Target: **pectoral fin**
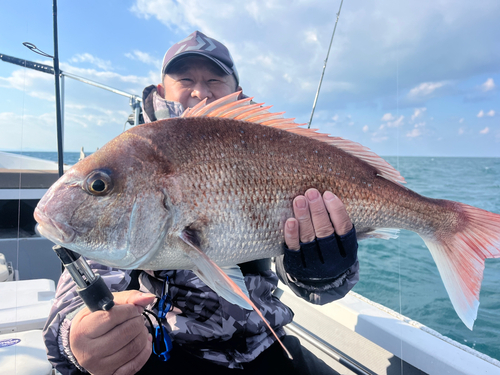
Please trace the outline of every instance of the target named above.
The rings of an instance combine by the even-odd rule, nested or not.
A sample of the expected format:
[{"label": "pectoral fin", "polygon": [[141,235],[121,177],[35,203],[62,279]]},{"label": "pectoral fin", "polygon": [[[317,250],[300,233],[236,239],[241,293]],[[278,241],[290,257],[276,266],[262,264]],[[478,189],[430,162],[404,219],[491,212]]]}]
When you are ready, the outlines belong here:
[{"label": "pectoral fin", "polygon": [[[253,309],[260,317],[264,322],[280,344],[290,359],[293,359],[291,355],[262,314],[260,311],[250,299],[244,282],[244,278],[239,267],[234,267],[224,268],[237,280],[235,281],[230,277],[201,250],[199,246],[200,241],[192,230],[185,230],[180,234],[180,238],[187,244],[186,253],[197,267],[193,271],[197,276],[217,293],[221,297],[232,303],[236,304],[246,309]],[[243,290],[238,284],[244,286]]]},{"label": "pectoral fin", "polygon": [[196,267],[193,271],[198,277],[221,297],[231,303],[251,311],[253,308],[249,301],[248,291],[245,284],[243,274],[238,266],[228,267],[222,269],[211,260],[199,247],[197,237],[189,230],[184,230],[180,237],[191,248],[186,253],[192,260]]}]

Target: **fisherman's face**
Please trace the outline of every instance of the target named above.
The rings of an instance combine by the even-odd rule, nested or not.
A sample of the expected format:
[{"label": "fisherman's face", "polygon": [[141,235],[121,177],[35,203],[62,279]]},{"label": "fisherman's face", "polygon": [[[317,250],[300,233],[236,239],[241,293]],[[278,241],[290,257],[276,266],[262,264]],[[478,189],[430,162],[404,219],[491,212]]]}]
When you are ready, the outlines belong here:
[{"label": "fisherman's face", "polygon": [[165,76],[162,84],[158,85],[158,92],[164,99],[179,102],[183,105],[184,109],[191,108],[207,97],[207,104],[242,89],[236,83],[234,76],[225,74],[217,65],[210,60],[201,56],[199,57],[186,57],[173,66]]}]

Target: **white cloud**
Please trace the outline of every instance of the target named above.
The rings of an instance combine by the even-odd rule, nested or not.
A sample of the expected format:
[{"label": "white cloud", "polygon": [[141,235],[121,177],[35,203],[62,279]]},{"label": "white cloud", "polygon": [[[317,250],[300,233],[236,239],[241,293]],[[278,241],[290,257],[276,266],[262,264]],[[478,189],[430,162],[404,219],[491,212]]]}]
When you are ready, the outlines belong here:
[{"label": "white cloud", "polygon": [[383,121],[391,121],[395,119],[395,118],[391,113],[387,113],[383,115],[381,119]]},{"label": "white cloud", "polygon": [[11,88],[23,91],[30,96],[50,101],[54,101],[54,77],[52,75],[29,69],[20,68],[20,69],[13,71],[10,77],[0,77],[0,87]]},{"label": "white cloud", "polygon": [[464,118],[460,118],[459,123],[463,123],[465,121]]},{"label": "white cloud", "polygon": [[71,112],[66,114],[65,122],[71,121],[75,123],[80,125],[81,127],[86,128],[92,125],[103,126],[108,126],[111,124],[119,124],[123,125],[127,118],[130,113],[123,111],[115,111],[105,110],[100,108],[96,110],[101,114],[94,114],[82,112],[74,113],[76,112]]},{"label": "white cloud", "polygon": [[412,121],[419,117],[423,115],[423,113],[428,109],[424,107],[420,108],[416,108],[415,107],[414,112],[411,118]]},{"label": "white cloud", "polygon": [[310,43],[318,43],[318,38],[316,30],[308,30],[306,31],[305,32],[305,39]]},{"label": "white cloud", "polygon": [[375,135],[375,134],[371,137],[371,141],[375,143],[381,143],[388,140],[390,138],[387,136],[383,136]]},{"label": "white cloud", "polygon": [[391,122],[387,122],[386,126],[387,125],[389,127],[399,127],[403,125],[403,121],[404,117],[402,114],[397,120]]},{"label": "white cloud", "polygon": [[[28,114],[22,114],[11,112],[4,112],[0,114],[0,127],[2,130],[2,137],[0,137],[0,149],[9,150],[42,149],[46,149],[52,147],[56,150],[56,137],[55,116],[54,112],[41,114],[37,116]],[[36,134],[36,137],[30,137],[30,134]]]},{"label": "white cloud", "polygon": [[293,82],[292,81],[292,77],[287,73],[286,72],[283,76],[284,79],[289,83]]},{"label": "white cloud", "polygon": [[493,78],[488,78],[481,86],[482,91],[484,91],[484,92],[493,90],[496,86],[494,82]]},{"label": "white cloud", "polygon": [[[147,19],[155,17],[170,27],[175,26],[180,27],[186,31],[190,29],[190,26],[193,26],[188,13],[186,11],[186,7],[173,0],[137,0],[135,4],[132,6],[131,11],[135,13],[140,17]],[[193,14],[195,16],[197,7],[195,6],[193,10]],[[204,4],[198,4],[202,6]],[[222,7],[218,9],[223,9]]]},{"label": "white cloud", "polygon": [[161,68],[162,61],[159,59],[155,58],[148,53],[137,50],[135,50],[131,53],[126,53],[125,56],[130,59],[140,61],[146,64],[151,65],[160,70]]},{"label": "white cloud", "polygon": [[36,122],[38,126],[49,127],[55,125],[55,113],[47,113],[37,116],[26,114],[21,114],[10,112],[2,112],[0,115],[0,124],[2,129],[7,129],[7,127],[13,127],[16,123],[16,127],[20,128],[26,123]]},{"label": "white cloud", "polygon": [[99,68],[105,70],[112,70],[112,63],[109,61],[101,59],[92,55],[88,53],[84,53],[82,54],[78,54],[73,57],[69,59],[69,61],[75,63],[84,62],[88,62],[93,65],[94,65]]},{"label": "white cloud", "polygon": [[421,129],[417,128],[415,128],[406,134],[407,137],[412,138],[418,137],[423,134],[422,133]]},{"label": "white cloud", "polygon": [[481,109],[477,115],[478,118],[481,118],[485,116],[494,117],[496,113],[494,110],[491,110],[486,113],[482,110]]},{"label": "white cloud", "polygon": [[[334,105],[341,107],[347,103],[373,101],[394,93],[396,55],[398,60],[399,90],[410,93],[408,97],[413,102],[444,92],[448,83],[459,81],[473,72],[486,69],[484,61],[491,61],[491,66],[497,66],[498,57],[491,47],[494,40],[491,30],[484,38],[484,31],[493,28],[497,21],[496,6],[491,1],[480,9],[464,0],[459,0],[450,11],[448,1],[434,3],[430,6],[423,6],[417,2],[406,2],[402,6],[394,0],[381,2],[365,2],[362,7],[343,7],[325,73],[319,106]],[[131,11],[140,18],[154,18],[171,29],[169,39],[161,42],[168,46],[180,40],[196,29],[226,44],[235,59],[245,93],[276,105],[293,105],[293,117],[308,111],[316,90],[330,40],[332,27],[332,17],[338,10],[338,4],[330,2],[299,1],[290,6],[290,0],[275,0],[264,2],[253,0],[191,0],[187,1],[165,0],[134,0]],[[480,51],[480,56],[468,53],[460,41],[464,39],[475,42],[474,51]],[[287,93],[286,98],[279,95],[285,84]]]},{"label": "white cloud", "polygon": [[425,131],[426,122],[422,122],[415,124],[413,129],[411,131],[407,132],[406,136],[409,138],[414,138],[419,137],[423,135]]},{"label": "white cloud", "polygon": [[333,121],[338,121],[339,120],[339,116],[340,115],[336,114],[331,118]]},{"label": "white cloud", "polygon": [[482,134],[488,134],[490,130],[489,127],[486,127],[478,133]]},{"label": "white cloud", "polygon": [[362,129],[365,133],[369,131],[369,129],[368,125],[365,125]]},{"label": "white cloud", "polygon": [[444,81],[440,81],[442,82],[424,82],[413,88],[409,91],[408,96],[409,98],[414,99],[422,98],[431,96],[435,91],[443,87],[448,83]]},{"label": "white cloud", "polygon": [[466,128],[462,127],[458,129],[458,133],[459,135],[463,135],[465,131],[465,129]]}]

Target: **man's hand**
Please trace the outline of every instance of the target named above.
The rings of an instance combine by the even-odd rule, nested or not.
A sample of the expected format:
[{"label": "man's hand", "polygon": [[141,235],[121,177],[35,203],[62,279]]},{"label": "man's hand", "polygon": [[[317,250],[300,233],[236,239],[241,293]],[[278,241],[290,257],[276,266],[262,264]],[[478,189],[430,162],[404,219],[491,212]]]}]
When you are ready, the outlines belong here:
[{"label": "man's hand", "polygon": [[294,218],[288,219],[285,226],[285,242],[290,250],[300,250],[300,242],[305,243],[311,242],[316,238],[322,238],[327,237],[334,233],[340,236],[349,232],[352,228],[352,223],[341,200],[331,192],[327,191],[323,194],[323,200],[317,189],[308,189],[304,196],[297,196],[293,202]]},{"label": "man's hand", "polygon": [[140,370],[148,360],[152,351],[152,338],[147,329],[141,314],[146,306],[153,302],[156,297],[152,294],[132,290],[123,292],[113,293],[115,305],[111,310],[91,312],[86,307],[77,314],[72,321],[70,332],[70,347],[79,364],[93,375],[107,374],[122,375],[134,374]]},{"label": "man's hand", "polygon": [[285,252],[284,266],[287,272],[293,276],[303,280],[325,280],[337,277],[354,264],[357,258],[357,243],[352,223],[342,202],[339,198],[329,191],[324,192],[323,198],[316,189],[308,189],[303,196],[297,196],[293,202],[294,218],[288,219],[285,225],[285,242],[288,248]]}]

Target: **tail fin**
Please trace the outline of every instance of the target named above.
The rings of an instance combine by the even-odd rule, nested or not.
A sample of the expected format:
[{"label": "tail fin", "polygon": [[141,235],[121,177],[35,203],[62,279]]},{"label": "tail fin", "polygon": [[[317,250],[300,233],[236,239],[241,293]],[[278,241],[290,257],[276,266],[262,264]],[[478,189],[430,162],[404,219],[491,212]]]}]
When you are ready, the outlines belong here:
[{"label": "tail fin", "polygon": [[455,310],[466,326],[471,330],[475,321],[479,304],[479,297],[484,268],[484,259],[489,258],[500,258],[500,215],[461,203],[453,202],[459,214],[459,222],[455,227],[460,228],[457,232],[437,234],[435,238],[423,238],[433,257]]}]

